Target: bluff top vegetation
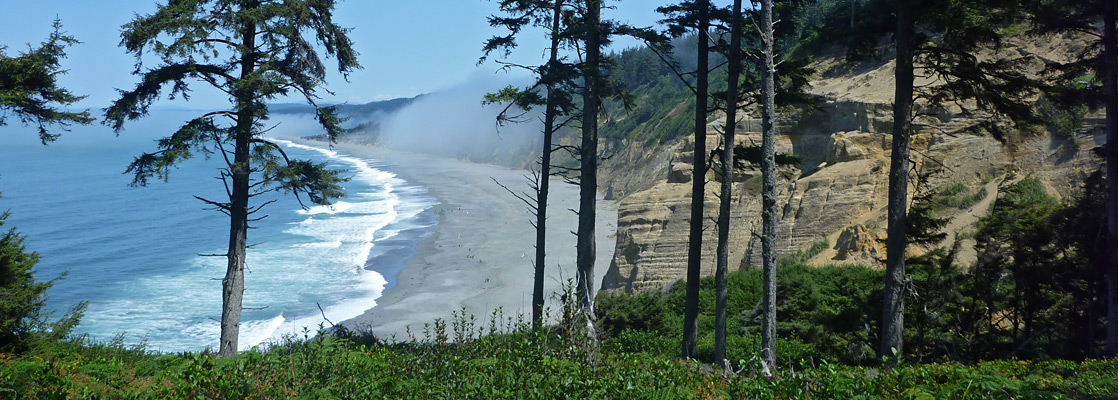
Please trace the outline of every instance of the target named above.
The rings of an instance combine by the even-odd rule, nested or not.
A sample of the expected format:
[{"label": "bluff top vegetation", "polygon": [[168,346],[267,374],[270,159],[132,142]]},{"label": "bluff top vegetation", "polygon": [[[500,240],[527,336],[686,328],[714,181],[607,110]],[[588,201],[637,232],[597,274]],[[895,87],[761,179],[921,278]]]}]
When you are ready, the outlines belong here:
[{"label": "bluff top vegetation", "polygon": [[[485,44],[484,51],[511,51],[523,26],[545,27],[554,51],[545,65],[529,67],[538,81],[487,96],[484,101],[546,108],[545,155],[564,150],[569,158],[552,163],[546,155],[534,182],[538,237],[544,237],[548,178],[558,170],[580,186],[577,279],[567,284],[557,325],[543,324],[538,308],[528,320],[498,311],[480,318],[463,312],[413,328],[418,337],[399,343],[337,326],[238,353],[237,349],[249,216],[267,204],[249,205],[250,198],[266,190],[291,192],[323,205],[341,194],[339,172],[309,161],[289,159],[280,147],[261,137],[269,100],[292,93],[303,96],[330,140],[344,133],[335,109],[317,104],[326,68],[316,51],[326,49],[342,74],[360,67],[346,28],[333,24],[334,1],[226,1],[174,0],[122,27],[122,47],[139,60],[154,53],[162,61],[151,69],[136,69],[140,82],[105,110],[105,122],[117,129],[144,115],[166,85],[173,95],[187,93],[187,82],[211,85],[229,94],[229,107],[191,120],[127,167],[139,186],[168,174],[177,163],[197,153],[218,154],[229,199],[199,199],[230,217],[228,268],[223,283],[222,337],[217,355],[209,351],[160,354],[118,339],[102,343],[69,334],[80,320],[83,303],[57,321],[42,310],[51,281],[36,282],[30,273],[38,259],[13,228],[0,239],[0,398],[554,398],[1118,398],[1118,236],[1118,88],[1118,4],[1112,1],[884,0],[759,1],[751,7],[724,7],[702,0],[663,5],[666,28],[640,28],[602,19],[600,0],[503,0],[490,24],[507,29]],[[694,133],[702,144],[710,114],[760,113],[764,122],[762,147],[707,152],[696,143],[690,244],[701,243],[706,168],[762,167],[766,211],[776,214],[774,165],[799,161],[772,149],[780,113],[809,112],[815,100],[802,92],[812,77],[810,59],[819,54],[845,54],[847,60],[891,59],[895,66],[886,271],[855,265],[806,266],[806,261],[831,245],[824,240],[796,253],[777,255],[766,245],[764,270],[743,269],[702,279],[692,270],[680,285],[634,294],[595,291],[594,220],[601,142],[666,145]],[[914,116],[951,104],[976,123],[958,134],[988,134],[1003,140],[1050,127],[1082,127],[1086,111],[1105,108],[1107,145],[1097,149],[1105,166],[1086,175],[1075,197],[1056,199],[1036,176],[1001,176],[994,203],[973,232],[978,261],[964,266],[958,260],[961,238],[945,242],[943,210],[973,205],[981,189],[963,183],[939,189],[916,185],[930,177],[912,173],[909,163]],[[54,79],[65,47],[78,41],[56,31],[42,46],[13,57],[0,53],[0,109],[37,128],[44,145],[56,137],[46,127],[93,121],[88,113],[59,111],[81,98],[59,87]],[[1010,37],[1053,37],[1084,42],[1083,52],[1029,71],[1022,59],[986,59],[974,53],[1004,46]],[[606,55],[600,53],[615,35],[637,36],[649,46]],[[760,237],[772,243],[775,219],[766,217]],[[920,73],[944,83],[937,86],[915,84]],[[699,253],[691,250],[687,266],[697,266]]]}]

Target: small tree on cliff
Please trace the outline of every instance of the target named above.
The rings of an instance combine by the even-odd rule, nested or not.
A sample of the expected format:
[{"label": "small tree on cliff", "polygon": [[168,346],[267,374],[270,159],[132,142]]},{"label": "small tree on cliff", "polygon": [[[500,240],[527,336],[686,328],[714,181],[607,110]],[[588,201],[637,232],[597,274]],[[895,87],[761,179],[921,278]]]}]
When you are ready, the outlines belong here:
[{"label": "small tree on cliff", "polygon": [[[119,132],[126,121],[144,117],[165,86],[170,86],[170,97],[189,95],[188,81],[203,82],[229,95],[231,108],[205,113],[189,121],[171,135],[159,141],[157,151],[140,155],[128,166],[127,173],[134,174],[133,185],[144,186],[153,176],[166,180],[172,167],[200,151],[208,156],[216,151],[225,164],[220,173],[228,198],[224,201],[198,198],[230,217],[226,275],[222,281],[223,302],[219,356],[229,356],[237,352],[243,290],[247,232],[251,216],[266,204],[250,205],[251,198],[270,190],[306,195],[315,204],[328,204],[330,198],[341,196],[339,171],[327,169],[324,163],[289,158],[279,146],[262,138],[264,121],[269,117],[265,101],[291,94],[303,96],[316,110],[316,118],[332,142],[341,130],[333,109],[318,106],[315,102],[327,70],[317,52],[316,44],[336,59],[339,72],[346,74],[359,66],[346,29],[335,25],[332,19],[334,0],[273,1],[269,0],[214,1],[210,0],[172,0],[149,15],[138,16],[123,27],[121,46],[138,59],[135,73],[143,77],[134,89],[126,91],[105,111],[105,121]],[[160,59],[159,66],[142,72],[143,56],[152,54]]]},{"label": "small tree on cliff", "polygon": [[44,145],[57,139],[59,135],[50,133],[46,127],[58,124],[64,130],[73,123],[84,125],[94,122],[88,111],[76,112],[65,111],[58,108],[69,106],[86,97],[72,94],[69,90],[58,86],[57,77],[67,71],[61,69],[60,62],[66,56],[65,49],[69,46],[79,43],[75,38],[64,33],[60,21],[55,20],[53,25],[54,29],[49,38],[38,47],[30,48],[16,56],[8,56],[4,54],[5,46],[0,46],[0,126],[6,125],[6,112],[12,112],[25,125],[32,124],[37,126],[40,139]]},{"label": "small tree on cliff", "polygon": [[540,328],[543,319],[546,230],[552,153],[556,150],[553,141],[554,133],[568,121],[558,121],[571,114],[575,107],[573,103],[574,82],[577,72],[572,65],[559,56],[564,43],[570,43],[569,33],[563,30],[564,0],[503,0],[500,6],[508,17],[490,17],[490,26],[508,28],[508,34],[491,38],[485,43],[483,61],[494,51],[503,51],[506,57],[516,45],[515,37],[525,27],[531,25],[546,27],[550,38],[549,58],[546,64],[536,67],[528,67],[538,78],[531,87],[521,89],[509,86],[500,92],[486,95],[484,103],[508,103],[507,107],[498,115],[498,124],[509,122],[519,122],[522,115],[511,111],[514,106],[524,112],[544,104],[543,139],[539,172],[531,177],[530,184],[534,192],[534,197],[528,198],[516,195],[528,204],[536,219],[533,223],[536,230],[532,308],[532,322],[534,328]]}]

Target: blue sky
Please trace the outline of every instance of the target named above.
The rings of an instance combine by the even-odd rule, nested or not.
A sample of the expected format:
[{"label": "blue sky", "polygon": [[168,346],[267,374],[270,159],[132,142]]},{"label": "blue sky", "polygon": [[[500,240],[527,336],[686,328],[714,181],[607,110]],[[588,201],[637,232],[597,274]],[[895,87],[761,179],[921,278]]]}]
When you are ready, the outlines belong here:
[{"label": "blue sky", "polygon": [[[349,84],[336,74],[328,76],[328,87],[336,96],[320,93],[330,101],[358,103],[427,93],[465,82],[473,76],[497,73],[495,63],[476,65],[483,42],[498,31],[488,26],[485,17],[497,11],[496,3],[486,0],[350,0],[341,2],[335,10],[335,19],[340,25],[355,28],[350,34],[364,69],[351,74]],[[62,84],[79,94],[90,95],[79,106],[98,108],[105,106],[117,96],[114,88],[132,88],[139,78],[130,74],[135,60],[118,47],[120,27],[138,15],[154,12],[157,3],[153,0],[100,1],[50,0],[31,1],[6,1],[0,17],[0,45],[7,45],[6,54],[12,55],[30,43],[37,44],[49,35],[52,20],[57,16],[62,21],[65,31],[84,43],[72,47],[63,65],[70,72],[61,79]],[[668,1],[642,0],[607,2],[615,8],[603,11],[603,17],[642,26],[653,25],[659,17],[653,10]],[[531,33],[520,41],[521,48],[512,61],[530,64],[537,64],[545,54],[546,38],[541,31]],[[162,100],[158,105],[187,106],[193,108],[211,108],[227,102],[221,93],[193,85],[194,92],[190,102]],[[639,45],[632,40],[616,42],[614,50]]]}]

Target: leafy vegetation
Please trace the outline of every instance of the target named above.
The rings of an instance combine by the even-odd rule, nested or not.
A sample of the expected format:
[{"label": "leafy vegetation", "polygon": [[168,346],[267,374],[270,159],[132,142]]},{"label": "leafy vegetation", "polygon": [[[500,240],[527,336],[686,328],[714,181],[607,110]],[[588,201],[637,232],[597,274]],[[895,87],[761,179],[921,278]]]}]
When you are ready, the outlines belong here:
[{"label": "leafy vegetation", "polygon": [[[1096,173],[1076,200],[1061,204],[1045,194],[1035,177],[1004,186],[991,214],[982,220],[978,234],[981,255],[1005,252],[1005,257],[980,256],[980,264],[966,271],[953,264],[954,248],[934,247],[935,239],[924,242],[931,250],[909,260],[913,288],[906,306],[914,321],[906,326],[907,354],[884,369],[874,354],[880,308],[882,271],[856,266],[809,267],[801,264],[829,246],[824,240],[806,250],[781,257],[778,263],[778,327],[779,374],[773,379],[761,377],[756,358],[761,271],[743,268],[728,275],[728,309],[738,314],[729,319],[728,355],[738,375],[728,378],[702,362],[713,355],[714,278],[701,280],[698,361],[677,360],[684,292],[678,285],[660,293],[600,295],[597,303],[604,342],[595,353],[577,328],[565,323],[533,330],[524,320],[495,312],[484,322],[460,312],[452,321],[434,321],[403,343],[385,343],[370,335],[336,329],[333,335],[304,336],[221,359],[210,353],[158,354],[119,340],[95,344],[84,339],[44,340],[32,351],[8,349],[0,357],[0,396],[7,398],[269,398],[292,397],[335,398],[869,398],[923,398],[1098,398],[1118,396],[1118,360],[1071,361],[1091,355],[1101,323],[1088,309],[1099,305],[1098,288],[1089,283],[1084,267],[1098,249],[1083,245],[1100,219],[1101,177]],[[905,359],[928,363],[907,365]]]},{"label": "leafy vegetation", "polygon": [[[1036,178],[1030,177],[1004,187],[990,214],[980,220],[977,234],[979,262],[968,269],[955,263],[959,243],[940,244],[946,236],[940,232],[945,221],[935,217],[933,209],[941,199],[966,193],[965,185],[954,185],[932,196],[919,196],[911,210],[909,242],[920,250],[907,260],[909,284],[905,305],[910,322],[905,329],[906,359],[924,362],[972,362],[1009,358],[1080,360],[1100,354],[1104,292],[1091,267],[1101,252],[1094,241],[1102,220],[1102,177],[1096,173],[1074,201],[1062,203],[1047,195]],[[829,246],[824,240],[803,251],[785,255],[778,262],[778,332],[783,341],[778,349],[785,363],[808,359],[866,366],[878,362],[872,352],[879,331],[882,272],[859,266],[806,267],[802,263]],[[600,296],[598,314],[619,349],[671,356],[676,348],[655,341],[656,336],[677,337],[683,291],[677,285],[660,294],[612,294]],[[729,310],[741,313],[729,323],[732,347],[728,358],[747,368],[755,351],[760,297],[760,271],[745,266],[729,276]],[[713,278],[705,278],[700,285],[700,332],[712,332]],[[709,355],[710,335],[700,337],[699,355]]]},{"label": "leafy vegetation", "polygon": [[976,190],[970,191],[966,183],[962,182],[958,182],[941,189],[937,194],[933,201],[933,209],[937,210],[949,207],[959,209],[966,209],[976,204],[987,197],[989,194],[985,187],[980,187]]},{"label": "leafy vegetation", "polygon": [[[26,351],[66,337],[77,324],[86,306],[84,302],[77,305],[68,313],[56,321],[50,321],[51,315],[43,309],[47,298],[46,292],[59,277],[45,282],[36,282],[33,269],[39,258],[37,253],[28,252],[24,244],[25,237],[12,228],[4,232],[0,232],[0,352],[11,351]],[[10,213],[6,211],[0,213],[0,228],[4,225]]]},{"label": "leafy vegetation", "polygon": [[[662,399],[719,398],[1098,398],[1118,395],[1118,361],[991,361],[968,366],[955,364],[902,365],[894,368],[854,367],[820,361],[798,361],[775,379],[761,378],[747,368],[737,377],[725,378],[700,364],[620,348],[621,341],[592,357],[555,330],[531,330],[524,326],[509,332],[446,344],[431,339],[392,345],[378,344],[365,338],[343,339],[332,337],[292,340],[274,347],[243,352],[233,357],[219,358],[209,353],[157,354],[116,342],[99,344],[80,341],[58,342],[34,355],[0,355],[0,396],[7,398],[229,398],[259,399],[288,398],[637,398]],[[631,342],[658,343],[667,337],[630,337]]]}]

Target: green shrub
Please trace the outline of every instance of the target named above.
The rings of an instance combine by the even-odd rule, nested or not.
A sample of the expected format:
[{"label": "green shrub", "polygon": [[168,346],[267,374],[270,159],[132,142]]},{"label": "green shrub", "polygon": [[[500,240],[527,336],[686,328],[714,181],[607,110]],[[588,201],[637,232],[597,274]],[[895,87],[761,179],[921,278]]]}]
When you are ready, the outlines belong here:
[{"label": "green shrub", "polygon": [[[0,352],[9,351],[23,351],[66,337],[78,323],[85,307],[84,302],[77,305],[71,311],[56,321],[50,321],[51,314],[43,310],[47,298],[46,291],[59,279],[66,275],[44,282],[36,282],[33,269],[39,258],[37,253],[27,251],[24,243],[25,237],[12,228],[0,234]],[[3,226],[10,213],[3,211],[0,215],[0,227]]]}]

